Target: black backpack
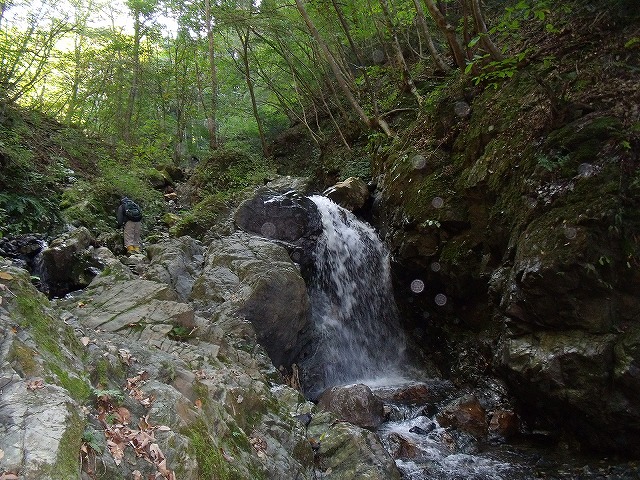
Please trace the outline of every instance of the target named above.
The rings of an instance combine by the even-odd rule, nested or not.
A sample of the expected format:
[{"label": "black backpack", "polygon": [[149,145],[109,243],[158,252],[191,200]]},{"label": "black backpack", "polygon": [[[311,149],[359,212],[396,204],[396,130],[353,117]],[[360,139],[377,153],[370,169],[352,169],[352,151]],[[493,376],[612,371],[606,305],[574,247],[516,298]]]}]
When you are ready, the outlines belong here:
[{"label": "black backpack", "polygon": [[133,221],[140,221],[142,218],[142,212],[140,207],[133,201],[129,199],[123,199],[122,201],[124,208],[124,214],[127,219]]}]

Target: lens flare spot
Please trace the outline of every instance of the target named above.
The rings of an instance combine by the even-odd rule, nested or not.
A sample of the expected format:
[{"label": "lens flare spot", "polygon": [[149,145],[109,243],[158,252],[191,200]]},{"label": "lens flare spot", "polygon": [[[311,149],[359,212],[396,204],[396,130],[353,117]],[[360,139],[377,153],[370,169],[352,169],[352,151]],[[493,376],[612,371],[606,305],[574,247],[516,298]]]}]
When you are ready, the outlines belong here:
[{"label": "lens flare spot", "polygon": [[443,306],[447,303],[447,299],[446,295],[442,294],[437,294],[435,297],[435,303],[439,306]]},{"label": "lens flare spot", "polygon": [[417,154],[419,155],[415,155],[412,159],[412,163],[414,168],[420,170],[418,169],[423,169],[426,165],[426,158],[422,155]]},{"label": "lens flare spot", "polygon": [[421,280],[417,279],[412,281],[410,286],[411,290],[415,293],[420,293],[424,291],[424,282]]},{"label": "lens flare spot", "polygon": [[433,272],[437,272],[441,270],[441,266],[439,262],[432,262],[430,266],[430,267]]},{"label": "lens flare spot", "polygon": [[584,177],[588,177],[592,176],[595,172],[595,169],[593,165],[588,163],[581,163],[578,168],[578,172],[579,176]]},{"label": "lens flare spot", "polygon": [[276,232],[276,228],[274,224],[270,222],[265,222],[261,227],[261,233],[263,236],[271,238],[275,236]]},{"label": "lens flare spot", "polygon": [[440,197],[434,197],[431,203],[434,208],[441,208],[444,204],[444,200]]},{"label": "lens flare spot", "polygon": [[385,56],[383,51],[379,49],[376,49],[372,54],[372,58],[375,63],[382,63],[384,60]]},{"label": "lens flare spot", "polygon": [[577,229],[573,227],[565,227],[564,232],[565,237],[568,239],[572,239],[576,238],[577,234]]}]

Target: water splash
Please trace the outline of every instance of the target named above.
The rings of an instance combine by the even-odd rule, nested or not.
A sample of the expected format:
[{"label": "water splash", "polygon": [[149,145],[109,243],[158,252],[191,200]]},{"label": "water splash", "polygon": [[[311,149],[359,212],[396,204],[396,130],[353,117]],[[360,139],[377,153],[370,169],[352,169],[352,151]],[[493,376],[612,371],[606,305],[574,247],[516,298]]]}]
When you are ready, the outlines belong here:
[{"label": "water splash", "polygon": [[359,382],[382,377],[400,377],[399,371],[404,362],[405,337],[399,325],[397,309],[393,296],[390,278],[389,254],[372,227],[356,218],[351,212],[340,207],[326,197],[314,196],[310,198],[319,209],[324,230],[318,241],[315,253],[316,272],[309,289],[311,301],[313,329],[312,335],[313,351],[302,362],[303,372],[303,383],[308,396],[314,397],[330,386]]}]

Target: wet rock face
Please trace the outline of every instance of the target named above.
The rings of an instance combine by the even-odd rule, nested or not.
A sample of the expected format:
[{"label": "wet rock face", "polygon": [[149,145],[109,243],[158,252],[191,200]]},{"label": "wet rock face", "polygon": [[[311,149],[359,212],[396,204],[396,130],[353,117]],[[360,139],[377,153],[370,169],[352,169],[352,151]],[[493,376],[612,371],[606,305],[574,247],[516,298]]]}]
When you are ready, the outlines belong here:
[{"label": "wet rock face", "polygon": [[19,235],[21,236],[7,237],[0,238],[0,256],[12,259],[17,265],[28,269],[32,268],[35,257],[41,252],[45,245],[44,240],[37,235]]},{"label": "wet rock face", "polygon": [[309,320],[309,300],[305,283],[299,271],[283,247],[265,239],[239,232],[218,240],[210,245],[205,255],[205,263],[201,274],[195,279],[189,299],[196,307],[209,315],[225,314],[239,316],[251,322],[261,345],[263,345],[275,365],[289,367],[298,352],[298,340],[300,333]]},{"label": "wet rock face", "polygon": [[315,204],[307,198],[293,191],[281,193],[271,190],[263,190],[250,199],[241,204],[235,214],[235,222],[238,228],[250,233],[258,234],[267,238],[292,243],[296,243],[305,237],[309,237],[320,232],[321,228],[320,219]]},{"label": "wet rock face", "polygon": [[321,395],[318,401],[319,407],[332,412],[342,419],[361,427],[373,429],[379,426],[384,420],[384,406],[382,400],[375,395],[368,386],[362,384],[331,387]]},{"label": "wet rock face", "polygon": [[487,424],[486,411],[475,396],[471,395],[467,395],[454,401],[449,404],[438,414],[437,419],[441,426],[446,427],[454,427],[459,430],[470,434],[477,438],[482,438],[486,436],[487,432]]},{"label": "wet rock face", "polygon": [[[615,108],[579,113],[579,118],[565,118],[558,129],[541,120],[541,105],[528,104],[526,113],[504,96],[505,105],[493,116],[476,115],[493,101],[481,95],[472,101],[472,116],[455,119],[449,132],[432,132],[431,145],[451,142],[444,159],[441,148],[395,152],[380,165],[379,194],[374,217],[391,251],[399,306],[427,352],[438,351],[438,366],[458,382],[476,382],[489,372],[498,372],[517,398],[528,423],[550,430],[567,430],[584,449],[640,454],[640,411],[634,399],[640,391],[640,348],[637,325],[640,316],[639,225],[637,167],[637,143],[624,153],[613,147],[629,118]],[[477,345],[477,369],[461,368],[463,345]],[[531,93],[530,86],[512,84],[500,94],[520,99]],[[436,303],[439,293],[446,302]]]},{"label": "wet rock face", "polygon": [[365,182],[359,178],[355,177],[350,177],[345,180],[337,183],[323,192],[324,195],[331,199],[336,203],[346,209],[352,211],[360,209],[364,206],[369,197],[369,191]]},{"label": "wet rock face", "polygon": [[314,259],[313,255],[316,240],[322,229],[320,215],[315,204],[308,198],[293,190],[284,193],[268,188],[259,191],[251,198],[242,203],[238,208],[235,214],[234,220],[237,227],[245,232],[255,234],[281,243],[287,250],[292,260],[301,266],[303,276],[307,277],[314,268]]}]

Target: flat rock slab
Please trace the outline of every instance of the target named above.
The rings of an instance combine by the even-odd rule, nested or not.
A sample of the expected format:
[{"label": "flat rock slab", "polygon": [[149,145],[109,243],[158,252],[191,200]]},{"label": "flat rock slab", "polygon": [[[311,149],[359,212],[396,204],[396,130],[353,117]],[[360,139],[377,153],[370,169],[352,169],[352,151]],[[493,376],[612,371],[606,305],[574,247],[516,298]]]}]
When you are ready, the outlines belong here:
[{"label": "flat rock slab", "polygon": [[192,329],[195,325],[194,310],[187,304],[175,301],[177,295],[168,285],[146,280],[136,279],[110,285],[99,285],[88,290],[75,305],[74,313],[84,326],[109,332],[118,332],[142,341],[162,340],[176,325]]}]

